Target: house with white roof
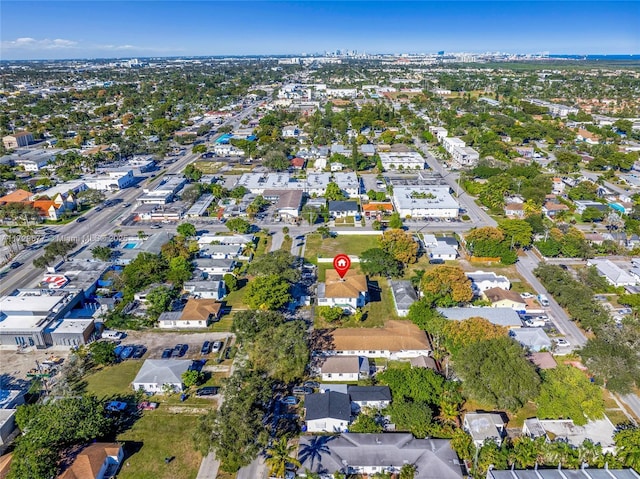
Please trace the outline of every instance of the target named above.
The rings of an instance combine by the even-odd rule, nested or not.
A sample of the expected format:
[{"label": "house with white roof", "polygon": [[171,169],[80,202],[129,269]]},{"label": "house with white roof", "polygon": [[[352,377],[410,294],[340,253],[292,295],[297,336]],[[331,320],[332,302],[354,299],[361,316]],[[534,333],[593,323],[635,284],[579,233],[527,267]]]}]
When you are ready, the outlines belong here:
[{"label": "house with white roof", "polygon": [[182,392],[184,388],[182,380],[182,374],[190,369],[192,365],[192,360],[174,359],[146,359],[132,383],[134,391],[142,390],[147,393],[156,394],[164,394],[167,389],[171,389],[176,392]]},{"label": "house with white roof", "polygon": [[465,275],[472,281],[472,287],[477,295],[491,288],[501,288],[507,290],[509,290],[511,286],[509,279],[505,276],[497,275],[493,272],[478,271],[472,272],[466,272]]},{"label": "house with white roof", "polygon": [[616,287],[625,286],[632,286],[637,284],[638,282],[636,278],[628,272],[624,270],[608,259],[591,259],[587,261],[587,266],[595,266],[600,276],[604,277],[610,284]]}]

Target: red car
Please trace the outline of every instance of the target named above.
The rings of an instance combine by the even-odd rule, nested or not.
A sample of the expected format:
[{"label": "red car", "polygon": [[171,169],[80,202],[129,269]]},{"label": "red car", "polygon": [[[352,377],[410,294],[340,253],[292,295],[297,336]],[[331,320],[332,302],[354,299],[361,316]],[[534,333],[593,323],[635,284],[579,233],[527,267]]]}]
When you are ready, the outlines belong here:
[{"label": "red car", "polygon": [[154,410],[158,407],[158,403],[154,402],[144,401],[138,404],[138,409],[141,410]]}]

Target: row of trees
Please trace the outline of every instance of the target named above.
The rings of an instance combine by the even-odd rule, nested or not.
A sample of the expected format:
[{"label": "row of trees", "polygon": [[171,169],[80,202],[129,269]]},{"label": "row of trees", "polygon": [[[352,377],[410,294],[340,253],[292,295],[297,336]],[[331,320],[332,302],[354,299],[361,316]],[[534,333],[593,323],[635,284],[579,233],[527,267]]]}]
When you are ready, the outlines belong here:
[{"label": "row of trees", "polygon": [[[246,355],[246,362],[237,368],[231,377],[224,382],[223,389],[224,401],[219,411],[213,411],[202,417],[194,436],[195,444],[204,455],[213,449],[221,463],[221,468],[228,472],[235,472],[240,468],[249,464],[267,444],[270,433],[285,438],[275,442],[286,444],[286,427],[266,419],[274,388],[280,387],[302,378],[309,359],[309,352],[306,340],[306,331],[302,322],[288,321],[280,313],[265,311],[246,311],[237,313],[234,318],[233,329],[242,353]],[[272,468],[279,469],[282,461],[288,461],[289,449],[284,447],[279,461],[273,461]]]}]

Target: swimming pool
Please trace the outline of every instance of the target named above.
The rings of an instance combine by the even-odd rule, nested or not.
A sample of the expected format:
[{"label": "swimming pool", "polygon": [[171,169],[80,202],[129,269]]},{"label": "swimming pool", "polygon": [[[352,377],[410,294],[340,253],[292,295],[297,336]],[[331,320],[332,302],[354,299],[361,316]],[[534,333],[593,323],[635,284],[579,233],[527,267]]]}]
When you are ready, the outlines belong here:
[{"label": "swimming pool", "polygon": [[136,243],[126,243],[123,247],[123,249],[133,249],[137,247],[139,245]]}]

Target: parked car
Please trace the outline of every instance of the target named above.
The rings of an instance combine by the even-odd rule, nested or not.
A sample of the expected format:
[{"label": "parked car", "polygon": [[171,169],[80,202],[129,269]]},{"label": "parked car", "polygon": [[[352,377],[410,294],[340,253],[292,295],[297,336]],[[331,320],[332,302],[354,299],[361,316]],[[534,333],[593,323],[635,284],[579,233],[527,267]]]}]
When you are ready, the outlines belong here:
[{"label": "parked car", "polygon": [[296,395],[304,395],[313,393],[313,389],[310,387],[301,386],[297,386],[292,389],[293,394]]},{"label": "parked car", "polygon": [[211,343],[208,341],[204,341],[200,352],[202,356],[210,353],[211,349]]},{"label": "parked car", "polygon": [[217,395],[218,393],[219,388],[217,387],[212,386],[208,387],[204,387],[200,388],[196,391],[196,397],[209,396]]},{"label": "parked car", "polygon": [[183,357],[186,353],[188,349],[188,345],[184,344],[178,344],[174,347],[172,355],[174,357]]},{"label": "parked car", "polygon": [[305,381],[303,385],[304,387],[313,388],[318,388],[320,384],[316,381]]},{"label": "parked car", "polygon": [[131,357],[134,351],[134,347],[132,346],[126,346],[122,351],[120,354],[120,358],[124,360],[125,359],[127,359]]},{"label": "parked car", "polygon": [[220,341],[215,341],[212,346],[211,352],[216,353],[220,352],[221,348],[222,350],[223,343]]},{"label": "parked car", "polygon": [[433,264],[440,265],[438,264],[443,264],[446,262],[442,259],[438,258],[432,258],[429,260],[429,264]]},{"label": "parked car", "polygon": [[121,354],[125,347],[126,346],[120,345],[119,345],[114,348],[114,354],[119,358]]},{"label": "parked car", "polygon": [[128,405],[124,402],[118,401],[111,401],[106,405],[106,409],[109,411],[116,412],[120,412],[125,410],[127,406]]},{"label": "parked car", "polygon": [[136,359],[140,359],[144,355],[146,351],[146,347],[142,345],[136,345],[135,347],[134,345],[134,350],[132,356],[132,358]]},{"label": "parked car", "polygon": [[162,359],[166,359],[171,358],[173,351],[173,349],[169,348],[165,349],[164,349],[161,356]]},{"label": "parked car", "polygon": [[295,405],[298,403],[298,399],[294,396],[287,396],[281,401],[285,404],[290,405]]},{"label": "parked car", "polygon": [[558,346],[561,347],[565,347],[570,346],[570,344],[566,339],[562,338],[556,338],[555,340]]}]

